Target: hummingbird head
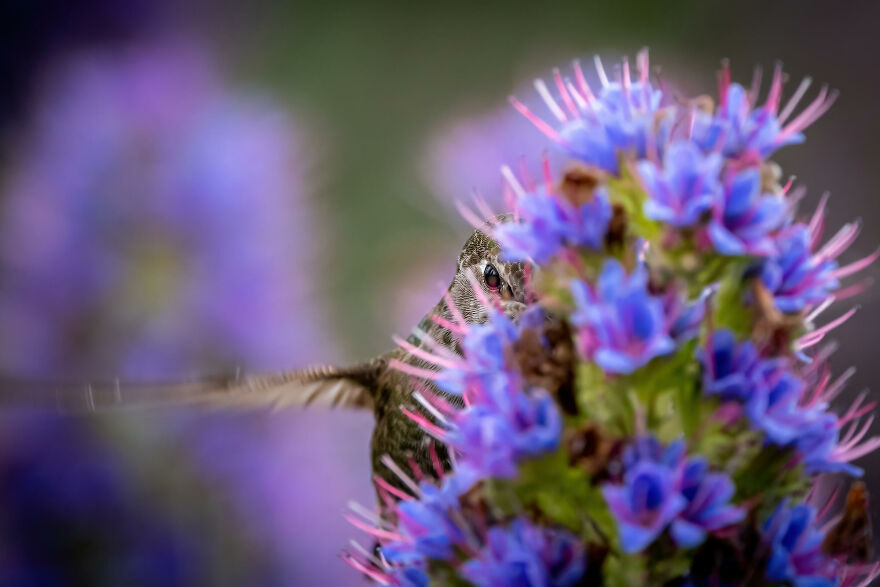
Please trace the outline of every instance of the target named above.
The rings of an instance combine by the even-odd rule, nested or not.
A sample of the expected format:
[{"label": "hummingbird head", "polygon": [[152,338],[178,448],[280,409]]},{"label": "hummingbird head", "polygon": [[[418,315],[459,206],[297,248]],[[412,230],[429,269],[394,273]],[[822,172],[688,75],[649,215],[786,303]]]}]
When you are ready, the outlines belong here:
[{"label": "hummingbird head", "polygon": [[516,320],[526,307],[525,279],[524,264],[520,262],[509,262],[501,259],[501,247],[485,233],[477,230],[468,238],[463,247],[457,263],[455,275],[449,289],[450,295],[466,322],[478,324],[487,322],[489,309],[480,300],[468,276],[472,276],[487,298],[499,300],[502,309],[510,318]]},{"label": "hummingbird head", "polygon": [[[497,300],[501,308],[508,317],[516,321],[526,308],[525,264],[502,260],[502,251],[499,245],[483,231],[477,229],[466,241],[457,261],[455,275],[448,289],[448,293],[421,321],[410,336],[408,341],[419,346],[425,337],[429,337],[461,355],[458,337],[431,318],[437,315],[449,321],[454,321],[453,313],[445,300],[449,297],[465,321],[470,324],[483,324],[489,320],[489,309],[482,300]],[[483,295],[476,294],[473,283],[480,288]],[[506,216],[497,217],[496,222],[508,221]]]}]

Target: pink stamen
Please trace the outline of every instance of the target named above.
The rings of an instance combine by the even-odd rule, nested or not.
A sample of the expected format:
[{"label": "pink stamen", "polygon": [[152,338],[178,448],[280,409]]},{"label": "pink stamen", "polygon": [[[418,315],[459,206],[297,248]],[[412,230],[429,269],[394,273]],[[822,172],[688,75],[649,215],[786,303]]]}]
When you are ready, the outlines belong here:
[{"label": "pink stamen", "polygon": [[377,538],[387,540],[400,540],[404,537],[399,533],[380,529],[372,526],[353,516],[348,514],[344,515],[344,517],[348,522],[357,528]]},{"label": "pink stamen", "polygon": [[416,389],[428,403],[444,417],[448,418],[458,413],[459,408],[446,400],[423,385],[417,382]]},{"label": "pink stamen", "polygon": [[639,74],[639,79],[640,83],[645,84],[648,82],[650,73],[649,60],[649,52],[646,46],[637,53],[636,63]]},{"label": "pink stamen", "polygon": [[598,55],[594,55],[594,66],[596,70],[603,88],[607,88],[610,84],[600,57]]},{"label": "pink stamen", "polygon": [[776,114],[781,99],[783,82],[782,64],[777,62],[774,68],[774,71],[767,100],[765,106],[771,113]]},{"label": "pink stamen", "polygon": [[850,367],[825,391],[821,399],[827,403],[829,403],[834,400],[845,387],[850,378],[854,375],[856,371],[854,367]]},{"label": "pink stamen", "polygon": [[573,67],[576,82],[581,93],[588,105],[592,106],[592,102],[596,99],[585,77],[579,60],[573,60]]},{"label": "pink stamen", "polygon": [[838,486],[833,490],[831,495],[827,498],[825,504],[819,511],[817,515],[816,519],[824,519],[831,510],[840,492],[840,487]]},{"label": "pink stamen", "polygon": [[863,390],[857,397],[845,414],[845,415],[838,420],[839,426],[842,426],[851,420],[858,418],[874,409],[876,402],[871,402],[865,406],[861,406],[867,396],[867,392]]},{"label": "pink stamen", "polygon": [[811,78],[805,77],[801,82],[795,92],[789,100],[783,110],[779,115],[777,120],[780,125],[783,125],[788,118],[793,112],[800,101],[805,94],[812,82]]},{"label": "pink stamen", "polygon": [[429,451],[434,470],[438,478],[442,478],[444,476],[444,472],[436,449],[436,446],[434,442],[429,442]]},{"label": "pink stamen", "polygon": [[553,97],[544,81],[540,79],[536,79],[533,83],[536,90],[550,111],[560,122],[564,123],[568,121],[568,117]]},{"label": "pink stamen", "polygon": [[859,234],[861,229],[861,219],[854,222],[844,225],[832,239],[824,245],[816,255],[817,263],[828,259],[834,259],[842,253],[855,241]]},{"label": "pink stamen", "polygon": [[412,500],[413,496],[395,487],[377,475],[374,475],[374,482],[383,490],[396,497],[401,500],[408,501]]},{"label": "pink stamen", "polygon": [[400,361],[396,359],[392,359],[389,363],[389,367],[409,375],[419,378],[435,381],[441,377],[441,373],[437,371],[416,367]]},{"label": "pink stamen", "polygon": [[446,435],[446,430],[430,422],[425,416],[402,407],[401,411],[422,428],[440,441],[442,441]]},{"label": "pink stamen", "polygon": [[856,313],[861,308],[858,306],[852,308],[844,314],[831,322],[817,329],[805,337],[818,337],[819,339],[832,330],[838,327],[844,323]]},{"label": "pink stamen", "polygon": [[570,95],[576,103],[579,110],[587,112],[587,111],[592,112],[590,107],[586,100],[582,97],[573,84],[570,79],[566,78],[565,81],[566,87]]},{"label": "pink stamen", "polygon": [[524,116],[541,132],[553,141],[570,148],[570,146],[555,129],[554,129],[533,113],[529,108],[515,98],[511,96],[509,100],[511,104],[518,112]]},{"label": "pink stamen", "polygon": [[467,332],[467,328],[458,325],[437,314],[433,314],[429,317],[433,322],[442,327],[447,329],[456,334],[462,335]]},{"label": "pink stamen", "polygon": [[512,211],[514,223],[519,221],[519,208],[512,191],[508,184],[503,183],[502,192],[506,208]]},{"label": "pink stamen", "polygon": [[367,576],[372,580],[384,586],[390,585],[389,578],[387,574],[366,565],[349,554],[346,554],[341,557],[344,562],[357,571]]},{"label": "pink stamen", "polygon": [[857,425],[852,426],[850,430],[858,430],[855,434],[847,434],[847,438],[839,443],[838,450],[842,453],[852,453],[853,449],[856,449],[857,445],[865,436],[869,432],[875,418],[874,416],[870,416],[859,429]]},{"label": "pink stamen", "polygon": [[486,222],[474,213],[472,210],[459,200],[456,200],[455,203],[457,210],[462,217],[477,230],[483,231],[487,231]]},{"label": "pink stamen", "polygon": [[834,278],[843,278],[858,272],[866,268],[875,262],[880,255],[880,249],[859,260],[839,268],[831,272],[831,276]]},{"label": "pink stamen", "polygon": [[437,355],[457,362],[461,360],[460,356],[455,353],[431,337],[429,333],[422,331],[419,336],[419,341],[426,346]]},{"label": "pink stamen", "polygon": [[453,369],[457,368],[461,365],[461,361],[455,361],[437,356],[425,350],[410,343],[404,339],[394,336],[392,338],[394,342],[409,353],[428,362],[444,368]]},{"label": "pink stamen", "polygon": [[837,93],[835,91],[828,97],[828,86],[823,86],[816,98],[796,117],[788,124],[784,127],[777,137],[776,143],[783,141],[793,134],[803,130],[824,114],[833,104],[837,97]]},{"label": "pink stamen", "polygon": [[420,497],[422,493],[419,487],[400,467],[388,454],[384,454],[380,459],[383,465],[384,465],[396,475],[400,481],[404,483],[407,487],[415,496]]},{"label": "pink stamen", "polygon": [[456,324],[466,331],[467,327],[467,323],[454,300],[452,299],[451,294],[447,291],[444,295],[444,300]]},{"label": "pink stamen", "polygon": [[815,246],[821,237],[824,228],[825,218],[825,212],[828,200],[830,196],[830,192],[825,192],[822,196],[818,205],[809,223],[808,229],[811,239],[811,248]]},{"label": "pink stamen", "polygon": [[836,300],[844,300],[862,293],[870,287],[873,283],[873,279],[869,278],[843,289],[835,292],[834,296]]},{"label": "pink stamen", "polygon": [[553,191],[553,176],[548,155],[547,157],[546,152],[542,158],[542,170],[544,178],[546,192],[549,196]]},{"label": "pink stamen", "polygon": [[580,113],[569,94],[563,79],[558,68],[553,68],[553,74],[556,85],[563,102],[573,118],[580,118]]},{"label": "pink stamen", "polygon": [[478,211],[485,217],[486,221],[489,225],[494,225],[497,214],[493,211],[481,194],[475,191],[472,196]]},{"label": "pink stamen", "polygon": [[411,454],[408,458],[408,462],[410,469],[414,476],[416,481],[421,482],[425,480],[425,476],[421,468]]},{"label": "pink stamen", "polygon": [[467,273],[466,276],[472,288],[477,299],[484,308],[488,308],[493,307],[498,310],[503,312],[503,308],[500,301],[500,297],[496,295],[492,296],[491,301],[486,295],[476,278],[472,273]]},{"label": "pink stamen", "polygon": [[750,87],[747,93],[747,98],[750,104],[756,104],[760,90],[762,80],[763,70],[759,65],[754,70]]},{"label": "pink stamen", "polygon": [[858,459],[880,448],[880,437],[875,436],[858,447],[852,447],[835,455],[837,459],[843,462],[850,462]]}]

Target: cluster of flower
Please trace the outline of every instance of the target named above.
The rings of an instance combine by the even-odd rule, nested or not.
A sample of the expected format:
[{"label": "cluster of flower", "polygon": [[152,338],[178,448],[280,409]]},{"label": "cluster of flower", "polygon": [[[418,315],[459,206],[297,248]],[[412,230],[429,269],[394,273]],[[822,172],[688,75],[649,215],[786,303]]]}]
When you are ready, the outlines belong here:
[{"label": "cluster of flower", "polygon": [[289,364],[291,355],[302,361],[315,360],[332,345],[323,334],[320,304],[293,266],[304,266],[317,234],[315,212],[308,199],[308,162],[298,124],[268,98],[236,90],[222,78],[205,50],[188,45],[155,41],[109,53],[97,51],[75,55],[59,64],[36,100],[31,119],[3,178],[0,223],[0,362],[4,371],[36,378],[164,378],[184,376],[186,368],[208,372],[235,368],[276,369]]},{"label": "cluster of flower", "polygon": [[[853,311],[817,328],[813,322],[831,303],[859,292],[865,284],[842,288],[839,280],[869,266],[876,254],[839,268],[835,260],[856,239],[858,224],[848,225],[821,247],[825,200],[807,223],[796,221],[798,192],[779,184],[779,168],[767,159],[780,147],[803,141],[802,131],[826,111],[835,98],[826,89],[788,122],[808,88],[805,81],[780,110],[784,75],[776,68],[766,102],[758,108],[759,76],[749,90],[732,82],[726,65],[720,77],[720,101],[673,99],[650,82],[647,52],[640,53],[635,81],[625,59],[612,82],[597,58],[600,91],[594,93],[577,61],[570,80],[555,71],[556,98],[542,80],[534,84],[558,124],[547,123],[514,98],[513,105],[576,161],[559,181],[546,166],[542,183],[501,169],[514,203],[511,221],[465,215],[498,243],[507,259],[526,262],[534,269],[529,284],[538,302],[516,323],[494,311],[485,325],[467,325],[455,308],[449,327],[461,341],[462,357],[438,345],[406,348],[439,370],[420,369],[401,363],[396,368],[426,382],[414,396],[420,406],[401,408],[452,455],[450,472],[436,459],[430,476],[412,464],[412,476],[386,458],[408,492],[378,479],[379,495],[388,507],[381,518],[358,506],[351,522],[377,539],[378,549],[347,554],[346,561],[382,584],[427,585],[430,579],[476,585],[567,585],[601,579],[607,585],[797,584],[802,585],[866,585],[880,574],[880,566],[867,561],[864,486],[854,484],[842,516],[829,516],[837,491],[817,509],[816,480],[824,473],[862,474],[851,462],[880,446],[880,438],[867,438],[874,406],[862,396],[840,417],[829,409],[848,376],[830,381],[826,348],[812,349]],[[474,281],[474,290],[488,308],[496,305]],[[447,399],[461,397],[462,409]]]}]

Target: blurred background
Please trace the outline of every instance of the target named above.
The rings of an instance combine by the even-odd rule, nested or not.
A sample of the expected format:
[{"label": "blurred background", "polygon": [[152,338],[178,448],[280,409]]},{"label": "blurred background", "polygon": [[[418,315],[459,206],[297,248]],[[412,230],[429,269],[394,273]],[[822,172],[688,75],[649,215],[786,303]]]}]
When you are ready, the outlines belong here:
[{"label": "blurred background", "polygon": [[[806,74],[841,91],[839,102],[809,132],[806,145],[783,150],[776,159],[807,188],[806,211],[831,190],[830,228],[861,216],[866,230],[848,254],[853,260],[875,249],[878,239],[878,143],[876,33],[880,4],[869,2],[559,2],[550,7],[496,2],[390,3],[222,2],[1,0],[0,5],[0,157],[0,372],[55,381],[156,380],[362,360],[390,349],[392,333],[405,334],[438,299],[469,229],[452,205],[477,188],[492,201],[500,186],[498,165],[527,156],[533,164],[548,145],[506,105],[507,95],[531,96],[530,80],[597,52],[611,60],[647,45],[666,79],[688,94],[715,93],[714,75],[721,58],[731,58],[735,78],[747,82],[754,66],[782,60],[795,82]],[[361,581],[337,556],[356,533],[340,516],[348,499],[372,503],[368,464],[369,414],[312,411],[238,413],[164,409],[69,419],[38,411],[0,410],[0,584],[19,585],[338,585]],[[880,313],[876,288],[861,296],[860,316],[837,331],[842,347],[832,361],[837,372],[855,364],[850,397],[880,377],[875,330]],[[864,462],[869,486],[878,492],[880,473]]]}]

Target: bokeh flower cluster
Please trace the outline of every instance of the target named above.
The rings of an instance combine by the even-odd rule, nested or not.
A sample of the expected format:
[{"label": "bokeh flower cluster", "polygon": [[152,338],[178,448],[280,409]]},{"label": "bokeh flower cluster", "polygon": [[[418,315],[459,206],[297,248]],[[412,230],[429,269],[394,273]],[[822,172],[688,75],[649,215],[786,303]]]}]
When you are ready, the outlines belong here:
[{"label": "bokeh flower cluster", "polygon": [[[349,519],[377,545],[350,550],[345,561],[381,584],[556,585],[867,585],[880,574],[880,566],[870,560],[867,498],[856,460],[880,446],[870,434],[874,405],[864,394],[840,413],[831,407],[847,380],[830,375],[826,335],[854,314],[836,304],[864,289],[864,282],[844,283],[875,260],[875,254],[845,265],[836,261],[858,236],[858,223],[848,224],[828,240],[823,237],[825,202],[804,218],[797,208],[800,194],[770,158],[780,148],[805,141],[803,131],[830,107],[836,95],[824,88],[804,107],[805,81],[784,101],[784,74],[777,67],[764,98],[757,82],[747,88],[733,81],[726,64],[719,77],[719,96],[688,99],[668,94],[651,79],[646,50],[632,68],[627,60],[607,71],[598,58],[592,85],[580,64],[534,85],[546,105],[547,117],[514,98],[511,104],[570,160],[558,173],[548,163],[535,178],[522,166],[503,167],[502,174],[512,207],[503,216],[485,215],[485,201],[465,216],[497,241],[507,259],[530,264],[528,288],[536,301],[516,323],[494,310],[484,325],[453,324],[463,356],[439,347],[418,349],[420,357],[437,365],[437,371],[394,365],[415,379],[417,406],[400,406],[432,439],[433,471],[385,459],[400,483],[376,479],[381,513],[356,504]],[[490,308],[498,303],[475,286],[475,293]],[[451,452],[449,466],[437,456],[441,443]],[[819,480],[839,488],[829,493],[815,490]]]},{"label": "bokeh flower cluster", "polygon": [[229,87],[205,49],[191,44],[157,41],[106,51],[84,52],[56,63],[36,97],[32,114],[15,141],[2,184],[0,234],[0,368],[5,374],[54,379],[173,378],[225,371],[287,368],[332,356],[321,305],[309,276],[320,251],[320,222],[309,196],[313,160],[305,146],[305,132],[280,105],[263,95]]}]

